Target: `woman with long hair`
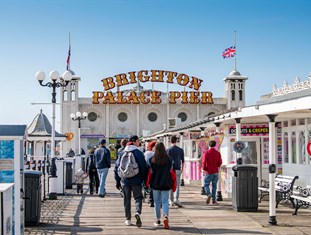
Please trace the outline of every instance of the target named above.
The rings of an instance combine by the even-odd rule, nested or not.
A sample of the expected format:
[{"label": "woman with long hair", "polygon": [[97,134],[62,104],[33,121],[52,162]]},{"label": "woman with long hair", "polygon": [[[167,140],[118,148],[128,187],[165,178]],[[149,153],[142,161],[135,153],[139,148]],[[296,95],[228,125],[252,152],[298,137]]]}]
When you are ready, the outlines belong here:
[{"label": "woman with long hair", "polygon": [[98,174],[95,164],[94,152],[96,149],[96,145],[89,150],[89,155],[86,161],[86,170],[87,174],[89,177],[89,182],[90,194],[92,195],[94,192],[94,185],[95,187],[96,194],[98,194],[99,182],[100,184]]},{"label": "woman with long hair", "polygon": [[165,147],[163,143],[157,143],[155,146],[154,156],[152,158],[150,162],[150,166],[146,186],[150,185],[150,186],[153,191],[154,205],[154,209],[156,221],[154,224],[156,227],[161,225],[161,206],[162,204],[163,216],[163,228],[169,229],[169,218],[168,220],[169,212],[169,198],[170,190],[176,191],[176,175],[173,169],[172,164],[173,164],[171,158],[167,155]]}]

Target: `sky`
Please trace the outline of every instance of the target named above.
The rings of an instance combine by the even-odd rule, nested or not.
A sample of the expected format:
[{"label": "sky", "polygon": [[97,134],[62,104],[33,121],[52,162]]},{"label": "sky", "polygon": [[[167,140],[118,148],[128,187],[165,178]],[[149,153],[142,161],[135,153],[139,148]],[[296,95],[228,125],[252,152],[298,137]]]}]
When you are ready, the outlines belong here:
[{"label": "sky", "polygon": [[[43,113],[51,120],[51,88],[41,87],[35,77],[37,71],[42,70],[48,75],[44,82],[48,82],[49,71],[56,70],[61,74],[66,70],[66,63],[69,45],[69,31],[70,35],[71,52],[70,67],[81,79],[79,92],[81,97],[91,98],[92,91],[103,90],[101,79],[126,72],[152,69],[173,71],[197,77],[203,80],[201,91],[212,91],[214,99],[226,96],[223,79],[234,69],[234,58],[222,59],[222,52],[227,48],[234,45],[234,31],[236,31],[237,69],[241,74],[248,77],[246,84],[246,105],[253,105],[264,95],[272,92],[273,84],[281,88],[285,80],[291,85],[297,75],[301,81],[307,80],[311,70],[311,32],[310,28],[311,18],[311,1],[307,0],[112,0],[19,0],[0,0],[0,28],[1,32],[0,47],[0,125],[9,124],[25,124],[29,126],[36,115],[43,109]],[[59,109],[56,109],[56,127],[59,126]],[[61,98],[57,89],[57,103]],[[147,88],[149,84],[141,84]]]}]

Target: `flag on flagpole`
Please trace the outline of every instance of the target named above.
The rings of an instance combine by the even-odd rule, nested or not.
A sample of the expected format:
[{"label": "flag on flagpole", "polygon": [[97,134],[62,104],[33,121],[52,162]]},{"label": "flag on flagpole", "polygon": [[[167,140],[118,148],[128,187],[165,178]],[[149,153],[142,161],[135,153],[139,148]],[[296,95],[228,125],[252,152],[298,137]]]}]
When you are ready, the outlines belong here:
[{"label": "flag on flagpole", "polygon": [[236,54],[236,50],[235,46],[231,46],[231,47],[225,49],[222,55],[222,56],[224,59],[227,58],[234,57]]},{"label": "flag on flagpole", "polygon": [[67,65],[67,70],[71,69],[70,68],[70,59],[71,51],[71,47],[69,44],[69,47],[67,59],[66,63]]}]

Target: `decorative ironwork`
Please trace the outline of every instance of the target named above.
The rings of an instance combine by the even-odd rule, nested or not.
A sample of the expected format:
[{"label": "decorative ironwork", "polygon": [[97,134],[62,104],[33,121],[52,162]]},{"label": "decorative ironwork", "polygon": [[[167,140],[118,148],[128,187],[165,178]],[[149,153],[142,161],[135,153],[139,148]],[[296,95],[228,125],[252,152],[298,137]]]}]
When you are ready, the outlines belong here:
[{"label": "decorative ironwork", "polygon": [[298,91],[306,90],[311,88],[311,74],[310,72],[308,79],[305,81],[300,81],[300,79],[298,76],[296,77],[294,82],[292,85],[288,85],[287,81],[284,81],[283,86],[284,87],[278,88],[276,86],[276,84],[273,84],[273,96],[279,96],[291,93],[300,92]]}]

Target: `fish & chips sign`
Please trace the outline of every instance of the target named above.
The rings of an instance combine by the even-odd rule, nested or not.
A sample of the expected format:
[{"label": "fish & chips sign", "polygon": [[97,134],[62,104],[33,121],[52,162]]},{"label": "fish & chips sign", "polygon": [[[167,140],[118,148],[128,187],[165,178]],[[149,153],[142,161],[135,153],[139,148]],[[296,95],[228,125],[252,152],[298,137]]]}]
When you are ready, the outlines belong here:
[{"label": "fish & chips sign", "polygon": [[142,91],[138,93],[134,91],[132,91],[125,95],[123,91],[111,92],[113,88],[119,87],[140,82],[143,83],[147,82],[158,83],[178,84],[183,87],[188,87],[194,91],[169,91],[168,100],[170,104],[175,104],[179,102],[183,104],[214,104],[213,100],[212,93],[208,91],[204,91],[200,92],[199,89],[203,81],[200,79],[193,76],[189,76],[185,74],[170,71],[158,70],[143,70],[139,71],[135,71],[126,73],[118,74],[113,77],[105,78],[101,80],[103,87],[103,91],[93,91],[92,102],[94,104],[141,104],[162,104],[161,94],[162,95],[161,91]]}]

